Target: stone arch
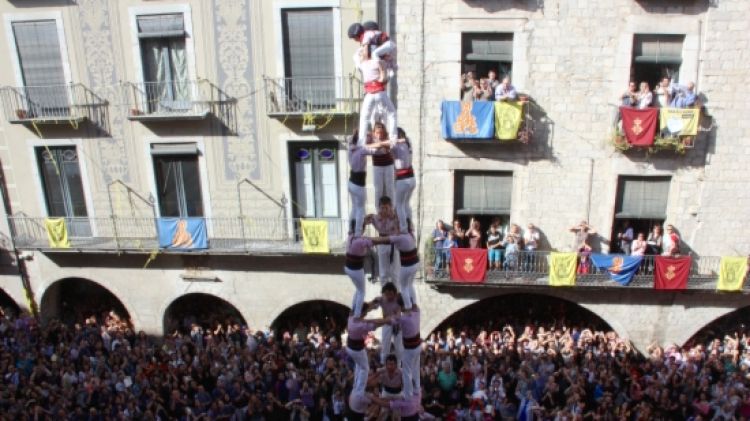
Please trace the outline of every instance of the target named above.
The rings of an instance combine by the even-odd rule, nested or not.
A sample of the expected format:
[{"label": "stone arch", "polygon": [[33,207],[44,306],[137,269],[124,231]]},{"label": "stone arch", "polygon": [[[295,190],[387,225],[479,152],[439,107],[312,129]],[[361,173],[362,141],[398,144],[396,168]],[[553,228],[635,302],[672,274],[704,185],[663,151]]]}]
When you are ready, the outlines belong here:
[{"label": "stone arch", "polygon": [[88,316],[111,310],[133,323],[135,314],[123,298],[123,295],[118,293],[110,287],[86,278],[71,277],[57,280],[47,286],[42,293],[40,312],[41,318],[44,323],[56,318],[66,322],[78,322],[81,316]]},{"label": "stone arch", "polygon": [[350,308],[338,302],[321,299],[316,300],[309,300],[297,303],[288,307],[276,316],[270,324],[271,329],[276,332],[285,331],[293,331],[300,321],[305,324],[305,328],[309,327],[311,322],[315,322],[320,326],[322,331],[333,330],[339,333],[345,328],[348,316],[350,312]]},{"label": "stone arch", "polygon": [[243,325],[247,325],[246,319],[237,307],[229,301],[213,294],[201,292],[192,292],[180,296],[172,300],[166,307],[162,313],[162,321],[163,333],[166,335],[177,330],[181,330],[186,333],[188,332],[190,327],[187,323],[194,321],[200,324],[207,324],[212,325],[216,322],[225,323],[229,321]]},{"label": "stone arch", "polygon": [[737,331],[741,337],[743,332],[750,333],[750,305],[733,309],[718,315],[714,319],[696,326],[695,330],[685,332],[684,337],[678,339],[677,344],[681,346],[688,346],[694,343],[705,343],[710,338],[723,338],[725,334],[731,334]]},{"label": "stone arch", "polygon": [[503,325],[507,322],[523,323],[550,322],[564,318],[568,320],[568,326],[583,325],[598,329],[615,330],[603,318],[579,303],[551,295],[534,293],[514,293],[497,295],[479,300],[453,313],[439,324],[432,330],[443,330],[448,327],[461,329],[461,324],[473,325],[479,323],[495,323],[497,330],[501,330]]},{"label": "stone arch", "polygon": [[16,302],[7,292],[0,288],[0,308],[4,311],[11,311],[13,314],[18,315],[20,311],[20,306]]}]

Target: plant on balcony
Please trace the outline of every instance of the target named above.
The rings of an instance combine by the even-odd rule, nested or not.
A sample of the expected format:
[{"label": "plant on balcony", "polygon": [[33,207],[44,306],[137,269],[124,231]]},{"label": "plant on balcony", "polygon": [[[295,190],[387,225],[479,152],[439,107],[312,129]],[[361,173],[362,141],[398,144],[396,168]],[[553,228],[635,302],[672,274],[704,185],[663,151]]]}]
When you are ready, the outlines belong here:
[{"label": "plant on balcony", "polygon": [[[695,140],[695,136],[663,137],[655,136],[653,145],[645,149],[648,155],[659,152],[672,150],[679,154],[685,154],[687,149],[693,148]],[[615,149],[621,152],[625,152],[636,147],[628,143],[624,133],[618,129],[611,135],[611,142]]]}]

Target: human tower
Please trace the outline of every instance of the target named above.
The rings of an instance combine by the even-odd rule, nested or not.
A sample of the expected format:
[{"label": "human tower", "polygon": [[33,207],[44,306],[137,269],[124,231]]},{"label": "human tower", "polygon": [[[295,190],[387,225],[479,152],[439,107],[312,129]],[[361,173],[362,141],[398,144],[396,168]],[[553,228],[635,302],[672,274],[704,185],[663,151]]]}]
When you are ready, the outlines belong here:
[{"label": "human tower", "polygon": [[[352,420],[364,420],[369,405],[379,405],[388,408],[401,416],[401,420],[418,420],[420,404],[420,313],[416,303],[416,293],[413,285],[419,261],[412,223],[412,214],[409,202],[416,185],[412,162],[411,144],[404,131],[397,126],[396,110],[387,92],[387,85],[396,78],[396,46],[385,31],[381,31],[375,22],[354,23],[348,29],[348,36],[360,45],[353,59],[361,73],[365,93],[361,107],[359,124],[349,141],[349,155],[350,173],[348,187],[351,203],[345,270],[355,287],[347,329],[348,334],[346,351],[356,364],[353,388],[349,400]],[[378,379],[370,378],[369,361],[365,344],[366,334],[382,326],[381,363],[395,359],[401,366],[401,381],[383,382],[381,394],[370,393],[367,386]],[[377,248],[381,296],[370,302],[365,302],[366,288],[364,259],[371,248]],[[367,156],[372,158],[373,185],[379,212],[370,215],[366,213]],[[363,236],[365,224],[372,224],[379,235],[375,237]],[[367,313],[380,307],[383,317],[366,319]],[[391,355],[391,348],[395,349],[395,355]]]}]

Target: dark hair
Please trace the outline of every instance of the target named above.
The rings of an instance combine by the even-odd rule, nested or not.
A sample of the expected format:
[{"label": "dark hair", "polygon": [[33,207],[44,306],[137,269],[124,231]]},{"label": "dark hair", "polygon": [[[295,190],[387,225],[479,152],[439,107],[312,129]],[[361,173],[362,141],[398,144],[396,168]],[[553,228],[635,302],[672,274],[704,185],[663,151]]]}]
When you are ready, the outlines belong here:
[{"label": "dark hair", "polygon": [[355,128],[351,136],[350,144],[352,145],[356,145],[357,144],[359,139],[359,135],[358,128]]},{"label": "dark hair", "polygon": [[400,127],[398,127],[397,130],[397,136],[400,140],[401,138],[405,139],[405,143],[408,145],[410,152],[411,150],[411,144],[409,139],[407,135],[404,130]]},{"label": "dark hair", "polygon": [[385,205],[391,205],[392,203],[392,201],[390,197],[386,196],[381,196],[378,202],[378,203],[380,206]]},{"label": "dark hair", "polygon": [[354,23],[349,26],[348,31],[348,37],[351,39],[357,39],[364,32],[364,28],[362,24],[358,23]]},{"label": "dark hair", "polygon": [[381,293],[392,292],[397,293],[398,291],[394,283],[392,282],[388,282],[384,284],[381,289]]},{"label": "dark hair", "polygon": [[364,302],[362,305],[360,316],[360,317],[364,317],[370,310],[370,305],[368,302]]},{"label": "dark hair", "polygon": [[378,23],[377,23],[373,21],[367,21],[362,24],[363,29],[368,31],[373,30],[378,30],[380,29]]},{"label": "dark hair", "polygon": [[386,362],[392,362],[396,363],[397,362],[397,358],[395,354],[390,354],[385,358]]}]

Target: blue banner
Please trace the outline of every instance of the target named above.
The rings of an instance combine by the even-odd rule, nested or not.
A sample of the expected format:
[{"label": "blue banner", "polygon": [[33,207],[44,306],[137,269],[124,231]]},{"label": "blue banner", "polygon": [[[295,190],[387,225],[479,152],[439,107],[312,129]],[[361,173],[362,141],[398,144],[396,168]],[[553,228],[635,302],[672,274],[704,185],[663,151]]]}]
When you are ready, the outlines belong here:
[{"label": "blue banner", "polygon": [[490,101],[443,101],[441,122],[442,128],[442,137],[445,139],[493,139],[495,130],[494,123],[494,102]]},{"label": "blue banner", "polygon": [[591,260],[594,266],[602,270],[606,270],[609,274],[612,280],[626,286],[631,282],[633,277],[637,272],[643,260],[643,256],[629,256],[616,254],[612,255],[596,254],[591,254]]},{"label": "blue banner", "polygon": [[192,218],[158,218],[158,236],[160,248],[184,250],[195,249],[204,249],[208,248],[207,232],[205,218],[196,217]]}]

